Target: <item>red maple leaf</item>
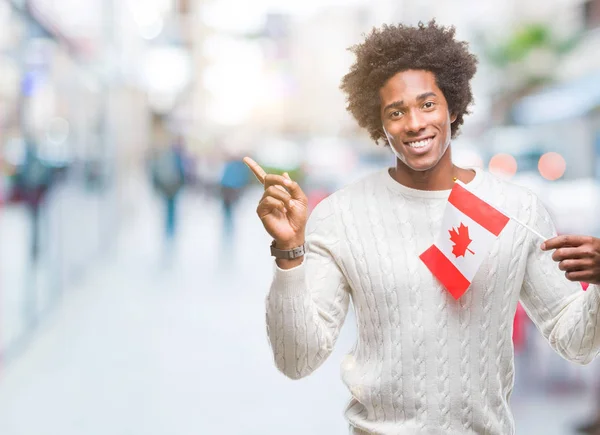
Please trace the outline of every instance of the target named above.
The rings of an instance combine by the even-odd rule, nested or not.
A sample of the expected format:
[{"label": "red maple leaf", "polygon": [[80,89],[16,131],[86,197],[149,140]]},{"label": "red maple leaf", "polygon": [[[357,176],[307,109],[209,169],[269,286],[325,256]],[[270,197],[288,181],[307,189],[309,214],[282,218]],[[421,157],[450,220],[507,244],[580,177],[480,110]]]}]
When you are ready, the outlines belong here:
[{"label": "red maple leaf", "polygon": [[468,227],[461,223],[457,230],[453,228],[449,231],[450,235],[450,239],[454,244],[452,253],[458,258],[460,256],[465,256],[465,252],[468,251],[472,254],[475,253],[468,248],[472,241],[469,237],[469,232]]}]

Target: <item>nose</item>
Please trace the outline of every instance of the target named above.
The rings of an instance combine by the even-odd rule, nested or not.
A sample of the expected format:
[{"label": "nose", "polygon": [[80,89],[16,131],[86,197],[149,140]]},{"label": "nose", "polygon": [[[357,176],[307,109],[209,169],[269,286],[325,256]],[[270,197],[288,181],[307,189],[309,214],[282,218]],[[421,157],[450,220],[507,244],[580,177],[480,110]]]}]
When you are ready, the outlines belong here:
[{"label": "nose", "polygon": [[419,133],[425,128],[426,124],[423,115],[416,111],[410,111],[405,117],[405,129],[406,133]]}]

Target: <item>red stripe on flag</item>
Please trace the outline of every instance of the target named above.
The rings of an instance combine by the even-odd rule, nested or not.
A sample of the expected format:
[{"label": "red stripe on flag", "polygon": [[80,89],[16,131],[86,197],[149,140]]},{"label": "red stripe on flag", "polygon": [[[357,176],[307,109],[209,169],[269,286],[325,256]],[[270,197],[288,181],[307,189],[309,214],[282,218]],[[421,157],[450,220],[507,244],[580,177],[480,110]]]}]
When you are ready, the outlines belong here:
[{"label": "red stripe on flag", "polygon": [[455,299],[459,299],[469,287],[470,283],[467,279],[435,245],[433,245],[419,256],[420,258],[433,274],[444,286],[452,295]]},{"label": "red stripe on flag", "polygon": [[493,234],[498,236],[508,222],[509,218],[487,203],[466,189],[458,183],[455,183],[448,200],[456,208]]}]

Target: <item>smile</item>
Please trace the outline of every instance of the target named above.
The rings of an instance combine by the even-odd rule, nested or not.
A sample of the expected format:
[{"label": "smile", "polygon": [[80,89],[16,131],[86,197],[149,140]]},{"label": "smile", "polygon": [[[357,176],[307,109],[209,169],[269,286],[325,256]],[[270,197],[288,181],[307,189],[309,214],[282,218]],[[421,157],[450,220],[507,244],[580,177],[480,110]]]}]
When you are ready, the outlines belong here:
[{"label": "smile", "polygon": [[404,144],[412,148],[423,148],[431,144],[433,137],[428,137],[430,138],[427,138],[415,141],[405,141]]}]

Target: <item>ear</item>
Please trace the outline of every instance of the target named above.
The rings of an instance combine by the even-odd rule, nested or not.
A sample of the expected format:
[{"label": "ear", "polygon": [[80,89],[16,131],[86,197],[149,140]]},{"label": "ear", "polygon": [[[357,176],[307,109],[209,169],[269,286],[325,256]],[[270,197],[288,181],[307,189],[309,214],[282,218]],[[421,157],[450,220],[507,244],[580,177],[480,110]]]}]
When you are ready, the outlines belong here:
[{"label": "ear", "polygon": [[451,123],[454,123],[456,121],[457,117],[457,115],[455,114],[451,114],[450,117]]}]

